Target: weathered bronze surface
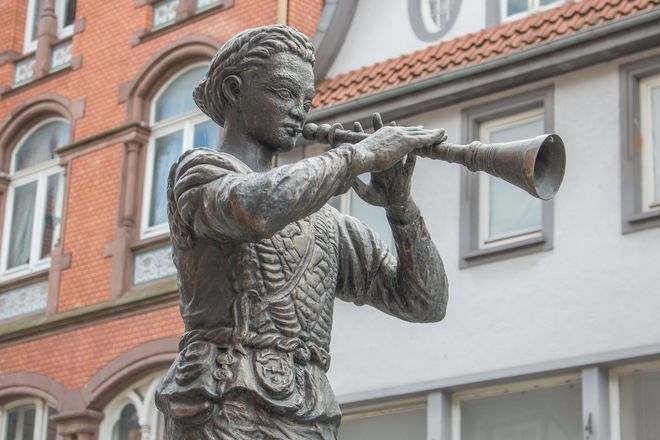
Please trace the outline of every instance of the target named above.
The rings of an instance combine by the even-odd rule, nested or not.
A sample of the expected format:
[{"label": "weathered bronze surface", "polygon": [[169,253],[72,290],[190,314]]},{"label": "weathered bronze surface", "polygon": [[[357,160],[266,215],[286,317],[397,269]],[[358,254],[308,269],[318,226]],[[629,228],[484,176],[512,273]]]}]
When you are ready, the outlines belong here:
[{"label": "weathered bronze surface", "polygon": [[[220,150],[196,149],[185,152],[171,168],[168,183],[168,214],[181,299],[181,312],[186,328],[180,344],[180,353],[158,389],[156,400],[165,417],[170,439],[335,439],[341,414],[326,375],[330,362],[329,347],[335,297],[360,305],[367,304],[396,317],[413,322],[436,322],[444,318],[447,301],[447,282],[443,265],[409,189],[417,154],[434,157],[446,138],[444,130],[430,130],[419,127],[384,126],[378,114],[374,116],[374,134],[365,134],[357,122],[352,133],[360,136],[354,143],[340,143],[333,133],[325,140],[333,148],[323,155],[272,168],[274,154],[291,150],[302,131],[314,92],[313,49],[307,38],[294,29],[278,25],[245,31],[229,40],[214,57],[205,78],[192,93],[199,108],[225,129]],[[394,256],[367,225],[330,207],[327,200],[352,188],[370,204],[384,207],[397,248]],[[371,184],[359,183],[358,174],[371,173]]]}]

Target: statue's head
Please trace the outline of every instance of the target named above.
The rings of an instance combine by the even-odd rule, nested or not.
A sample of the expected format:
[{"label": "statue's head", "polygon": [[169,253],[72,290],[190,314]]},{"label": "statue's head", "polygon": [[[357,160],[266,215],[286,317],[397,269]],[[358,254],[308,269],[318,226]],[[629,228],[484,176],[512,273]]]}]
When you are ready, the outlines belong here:
[{"label": "statue's head", "polygon": [[[274,132],[290,125],[295,138],[299,133],[310,106],[314,91],[313,76],[314,53],[312,44],[306,36],[292,27],[281,25],[272,25],[246,30],[236,35],[224,44],[212,59],[206,76],[196,87],[193,93],[194,100],[200,109],[218,124],[224,126],[228,117],[235,117],[245,131],[257,130],[265,136],[264,143],[281,143],[283,134]],[[288,149],[288,140],[285,146],[277,145],[277,149]],[[278,120],[269,121],[270,117]]]}]

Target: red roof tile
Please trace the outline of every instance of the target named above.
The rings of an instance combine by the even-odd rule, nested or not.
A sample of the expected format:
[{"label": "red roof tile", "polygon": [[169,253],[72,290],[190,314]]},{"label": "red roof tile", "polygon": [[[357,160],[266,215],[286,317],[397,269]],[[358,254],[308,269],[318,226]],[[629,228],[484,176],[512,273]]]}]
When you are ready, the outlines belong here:
[{"label": "red roof tile", "polygon": [[393,88],[425,78],[438,75],[519,51],[597,26],[604,23],[649,10],[660,6],[660,0],[583,0],[577,3],[573,2],[520,20],[439,43],[413,53],[404,55],[326,80],[319,85],[313,104],[316,109],[331,106],[377,92]]}]

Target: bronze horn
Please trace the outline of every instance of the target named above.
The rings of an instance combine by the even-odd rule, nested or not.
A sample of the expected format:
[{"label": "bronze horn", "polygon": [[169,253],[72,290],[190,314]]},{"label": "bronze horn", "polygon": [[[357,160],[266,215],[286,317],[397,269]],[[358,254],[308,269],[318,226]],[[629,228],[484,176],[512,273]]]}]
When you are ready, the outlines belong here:
[{"label": "bronze horn", "polygon": [[[566,159],[564,143],[557,134],[545,134],[534,138],[503,143],[484,144],[476,141],[464,146],[446,142],[413,151],[415,155],[464,165],[471,171],[482,171],[506,181],[524,190],[533,196],[543,200],[551,199],[558,191],[564,176]],[[329,125],[325,124],[318,125],[310,123],[304,126],[302,134],[305,139],[331,145],[337,145],[341,143],[356,143],[367,138],[369,133],[347,131],[342,129],[340,124]]]}]

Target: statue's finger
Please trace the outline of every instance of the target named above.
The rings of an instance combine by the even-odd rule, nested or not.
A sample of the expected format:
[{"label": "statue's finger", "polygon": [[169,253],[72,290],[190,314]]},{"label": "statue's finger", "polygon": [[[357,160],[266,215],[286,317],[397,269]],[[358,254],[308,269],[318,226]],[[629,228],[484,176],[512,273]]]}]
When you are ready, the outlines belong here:
[{"label": "statue's finger", "polygon": [[376,113],[374,113],[372,117],[372,121],[374,129],[375,132],[384,126],[381,116],[377,111]]},{"label": "statue's finger", "polygon": [[352,187],[355,192],[363,201],[372,205],[381,206],[379,194],[371,187],[358,178],[353,181]]},{"label": "statue's finger", "polygon": [[353,125],[353,131],[356,132],[364,132],[364,130],[362,126],[359,121],[355,121]]},{"label": "statue's finger", "polygon": [[416,155],[412,154],[407,154],[405,163],[403,167],[403,170],[406,176],[408,176],[412,175],[415,165],[417,157]]},{"label": "statue's finger", "polygon": [[391,126],[395,126],[397,125],[395,121],[391,121],[389,125]]}]

